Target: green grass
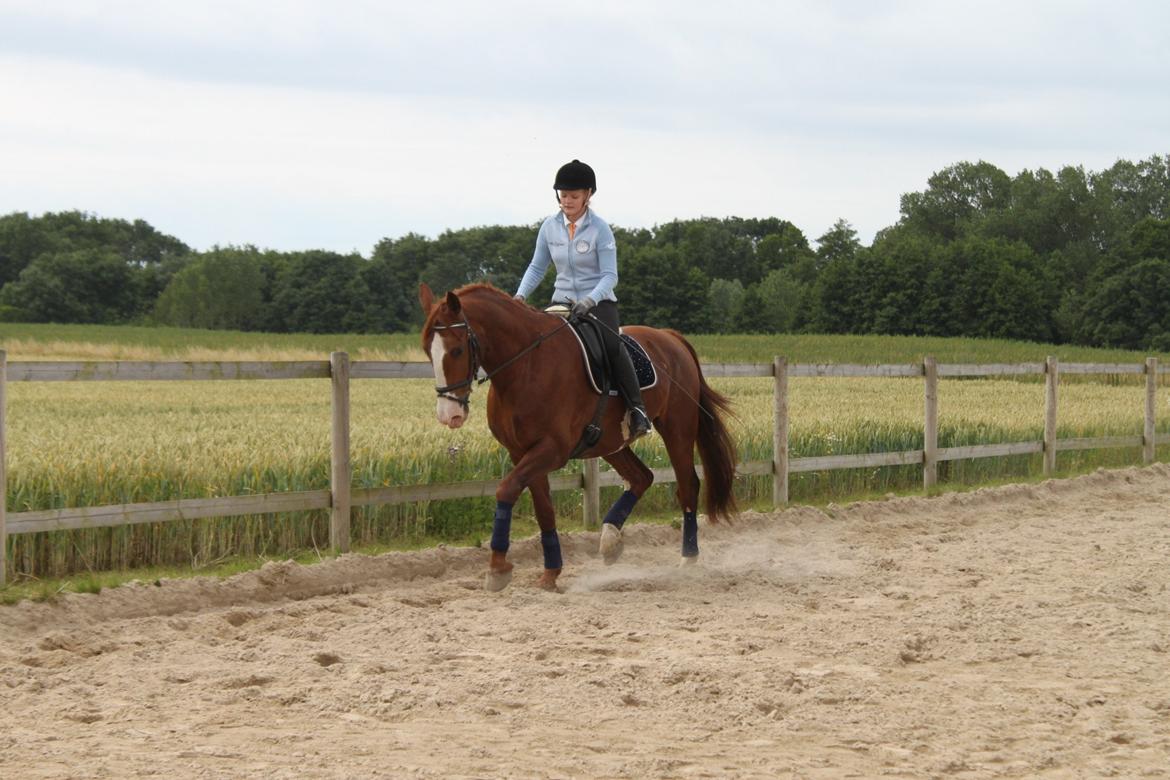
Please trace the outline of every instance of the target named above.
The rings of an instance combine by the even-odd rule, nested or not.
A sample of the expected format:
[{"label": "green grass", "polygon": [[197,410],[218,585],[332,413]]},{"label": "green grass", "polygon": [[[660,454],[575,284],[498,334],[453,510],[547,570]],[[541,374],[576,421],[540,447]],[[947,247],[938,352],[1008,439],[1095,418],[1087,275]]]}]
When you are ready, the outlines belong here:
[{"label": "green grass", "polygon": [[[1008,363],[1043,362],[1047,356],[1053,355],[1063,362],[1112,362],[1143,363],[1149,354],[1134,351],[987,339],[865,335],[779,334],[775,335],[704,335],[689,337],[703,360],[729,363],[770,362],[775,355],[785,356],[792,363],[900,364],[921,362],[924,357],[931,356],[944,363]],[[1168,360],[1170,356],[1163,354],[1159,359]]]}]

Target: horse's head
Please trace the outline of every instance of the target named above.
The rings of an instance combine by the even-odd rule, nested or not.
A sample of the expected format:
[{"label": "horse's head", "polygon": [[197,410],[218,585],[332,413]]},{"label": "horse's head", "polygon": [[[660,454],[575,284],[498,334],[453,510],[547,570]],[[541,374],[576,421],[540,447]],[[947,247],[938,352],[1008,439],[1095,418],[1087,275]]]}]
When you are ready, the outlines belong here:
[{"label": "horse's head", "polygon": [[419,289],[419,300],[427,316],[422,333],[422,345],[432,364],[435,374],[438,397],[436,411],[438,422],[453,429],[461,427],[470,413],[469,398],[478,367],[478,347],[473,333],[466,319],[459,297],[453,292],[448,292],[445,298],[437,303],[429,286],[421,282]]}]

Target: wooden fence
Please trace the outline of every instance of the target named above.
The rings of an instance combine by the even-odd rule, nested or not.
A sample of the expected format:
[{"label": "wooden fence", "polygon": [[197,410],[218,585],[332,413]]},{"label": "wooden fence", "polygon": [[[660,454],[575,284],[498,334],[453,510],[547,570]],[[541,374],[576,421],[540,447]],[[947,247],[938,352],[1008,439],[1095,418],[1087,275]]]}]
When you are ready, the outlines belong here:
[{"label": "wooden fence", "polygon": [[[924,489],[936,485],[938,463],[952,460],[1043,453],[1045,474],[1054,473],[1058,451],[1141,446],[1145,464],[1154,461],[1156,444],[1170,443],[1170,436],[1155,437],[1157,375],[1170,373],[1170,366],[1149,357],[1144,364],[1059,364],[1053,356],[1044,363],[972,365],[940,364],[928,356],[920,365],[789,364],[780,356],[771,363],[702,365],[707,377],[772,377],[774,382],[774,459],[739,464],[740,475],[772,475],[774,504],[781,507],[788,502],[790,473],[901,465],[922,465]],[[353,489],[350,461],[350,380],[358,379],[434,378],[429,362],[350,361],[346,352],[332,353],[329,361],[263,362],[8,362],[5,351],[0,349],[0,496],[6,496],[6,382],[16,381],[220,380],[330,378],[332,387],[331,489],[293,492],[6,513],[6,501],[0,501],[0,586],[6,582],[6,535],[177,520],[329,509],[331,546],[338,551],[348,551],[351,507],[495,495],[498,479],[442,484]],[[813,457],[790,459],[788,445],[788,381],[790,377],[918,377],[924,380],[924,447],[920,450]],[[1046,376],[1046,408],[1043,440],[945,448],[938,447],[938,386],[940,378],[1018,376]],[[1057,440],[1058,379],[1061,374],[1145,375],[1144,431],[1142,435]],[[596,528],[600,513],[600,487],[623,484],[616,472],[601,472],[596,459],[585,461],[581,473],[550,478],[551,490],[582,489],[585,523]],[[674,482],[672,468],[653,469],[657,483]]]}]

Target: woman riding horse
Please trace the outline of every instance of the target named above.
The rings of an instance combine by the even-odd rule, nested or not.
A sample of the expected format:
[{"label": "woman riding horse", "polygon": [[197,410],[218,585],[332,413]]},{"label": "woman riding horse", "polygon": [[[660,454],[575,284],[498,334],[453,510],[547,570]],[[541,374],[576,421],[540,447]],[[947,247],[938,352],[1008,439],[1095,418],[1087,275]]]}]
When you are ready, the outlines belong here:
[{"label": "woman riding horse", "polygon": [[[526,488],[531,494],[544,552],[544,570],[538,585],[553,590],[563,565],[548,475],[569,461],[602,400],[601,435],[594,445],[580,453],[580,458],[604,457],[629,485],[610,509],[602,525],[601,552],[608,564],[621,552],[621,528],[636,503],[653,482],[654,474],[634,453],[622,424],[623,404],[597,395],[588,379],[583,355],[566,320],[533,308],[486,284],[467,285],[437,300],[424,283],[418,292],[426,317],[421,340],[435,370],[438,421],[452,428],[461,427],[470,411],[469,397],[476,382],[491,381],[487,405],[488,425],[494,436],[508,451],[514,466],[498,485],[486,588],[499,591],[511,580],[512,564],[507,560],[513,506]],[[706,385],[693,347],[678,332],[636,326],[625,329],[643,347],[659,376],[659,382],[644,393],[647,409],[664,444],[676,477],[676,493],[682,512],[682,554],[685,562],[698,556],[697,513],[700,483],[693,460],[696,447],[704,468],[706,511],[711,522],[734,512],[735,446],[721,416],[729,409],[729,400]],[[476,380],[481,366],[488,377]]]},{"label": "woman riding horse", "polygon": [[632,362],[618,335],[619,321],[617,301],[613,291],[618,281],[616,242],[610,226],[590,208],[590,201],[597,188],[595,172],[589,165],[575,159],[558,169],[553,186],[561,211],[547,218],[540,227],[533,256],[514,297],[524,302],[543,279],[551,262],[556,266],[556,280],[552,303],[564,303],[576,317],[592,316],[601,322],[601,336],[619,391],[631,412],[629,425],[632,438],[636,439],[648,433],[651,427]]}]

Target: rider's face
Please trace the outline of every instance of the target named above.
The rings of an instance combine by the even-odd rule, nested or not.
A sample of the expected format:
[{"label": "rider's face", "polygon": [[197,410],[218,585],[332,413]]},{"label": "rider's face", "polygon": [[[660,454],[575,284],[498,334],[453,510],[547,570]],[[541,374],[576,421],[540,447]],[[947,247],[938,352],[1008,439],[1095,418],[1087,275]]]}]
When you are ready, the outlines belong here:
[{"label": "rider's face", "polygon": [[591,193],[589,189],[578,189],[576,190],[562,190],[558,191],[558,196],[562,212],[573,222],[583,214],[588,204]]}]

